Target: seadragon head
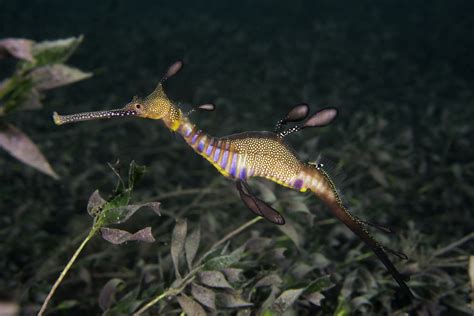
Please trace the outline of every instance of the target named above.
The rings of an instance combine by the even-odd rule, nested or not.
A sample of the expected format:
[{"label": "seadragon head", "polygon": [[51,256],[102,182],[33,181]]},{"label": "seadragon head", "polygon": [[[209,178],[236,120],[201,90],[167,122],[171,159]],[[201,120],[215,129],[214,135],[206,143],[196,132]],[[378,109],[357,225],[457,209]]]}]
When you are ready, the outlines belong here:
[{"label": "seadragon head", "polygon": [[169,78],[176,74],[181,69],[183,65],[182,61],[178,61],[171,65],[163,77],[155,90],[145,98],[134,97],[130,102],[120,109],[107,110],[90,112],[86,112],[68,115],[60,115],[54,111],[53,117],[55,124],[59,125],[81,121],[85,121],[118,117],[126,117],[131,116],[159,120],[161,119],[170,129],[175,130],[179,126],[179,122],[183,115],[181,111],[167,96],[163,88],[163,83]]}]

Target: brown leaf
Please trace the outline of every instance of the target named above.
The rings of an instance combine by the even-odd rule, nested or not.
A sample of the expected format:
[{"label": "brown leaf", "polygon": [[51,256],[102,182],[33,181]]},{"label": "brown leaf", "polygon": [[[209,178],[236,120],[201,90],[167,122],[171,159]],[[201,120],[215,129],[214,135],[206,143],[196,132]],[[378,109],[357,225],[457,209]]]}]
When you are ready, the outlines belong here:
[{"label": "brown leaf", "polygon": [[193,231],[192,231],[186,239],[185,246],[186,259],[188,266],[189,269],[191,269],[193,260],[194,260],[196,254],[199,246],[200,240],[200,228],[199,226]]},{"label": "brown leaf", "polygon": [[172,260],[174,265],[176,277],[180,280],[181,276],[179,270],[179,260],[180,256],[184,255],[184,247],[187,231],[187,223],[185,219],[178,219],[172,233],[171,246],[171,252]]},{"label": "brown leaf", "polygon": [[191,298],[186,296],[181,295],[177,297],[178,302],[185,314],[191,316],[205,316],[207,315],[205,311],[202,306]]},{"label": "brown leaf", "polygon": [[284,291],[274,302],[272,306],[272,310],[273,309],[278,313],[282,313],[295,302],[298,298],[303,292],[305,288],[301,288],[299,289],[292,289]]},{"label": "brown leaf", "polygon": [[15,58],[21,59],[33,62],[34,60],[32,53],[32,47],[33,41],[25,39],[9,38],[5,38],[7,39],[0,40],[0,58],[9,55]]},{"label": "brown leaf", "polygon": [[237,308],[248,307],[253,306],[253,303],[248,302],[241,298],[239,294],[235,294],[220,293],[218,296],[219,305],[220,305],[227,308]]},{"label": "brown leaf", "polygon": [[258,287],[277,286],[281,284],[282,283],[282,279],[276,274],[271,274],[269,275],[268,275],[259,280],[255,285],[256,289]]},{"label": "brown leaf", "polygon": [[321,306],[321,301],[326,297],[320,292],[315,292],[310,294],[309,294],[305,296],[305,300],[306,299],[310,302],[316,306]]},{"label": "brown leaf", "polygon": [[136,233],[132,234],[126,231],[118,229],[109,228],[101,228],[101,234],[102,238],[108,241],[113,244],[121,244],[128,241],[154,242],[155,240],[151,232],[151,227],[147,227],[136,232]]},{"label": "brown leaf", "polygon": [[211,287],[220,288],[225,288],[232,289],[231,285],[228,282],[222,272],[218,271],[201,271],[203,272],[199,272],[199,277],[202,283],[207,286]]},{"label": "brown leaf", "polygon": [[119,286],[125,282],[122,279],[114,278],[107,282],[100,292],[99,298],[98,300],[100,308],[104,311],[110,308],[112,304],[115,300],[114,296],[117,291]]},{"label": "brown leaf", "polygon": [[76,68],[71,67],[63,64],[54,64],[40,67],[33,70],[30,74],[36,89],[40,91],[47,90],[70,84],[78,81],[86,79],[92,76],[92,74],[84,72]]},{"label": "brown leaf", "polygon": [[278,225],[278,229],[279,229],[292,240],[298,249],[300,249],[303,244],[304,240],[304,238],[301,233],[304,230],[300,229],[297,229],[295,222],[287,221],[285,225]]},{"label": "brown leaf", "polygon": [[191,290],[192,296],[200,303],[209,308],[214,309],[215,309],[215,295],[214,291],[202,286],[195,283],[192,283]]},{"label": "brown leaf", "polygon": [[34,143],[30,139],[28,136],[12,125],[7,123],[0,123],[0,146],[17,159],[26,164],[56,179],[59,178],[43,155]]},{"label": "brown leaf", "polygon": [[95,190],[89,198],[87,206],[87,211],[90,215],[94,217],[97,216],[97,215],[100,210],[106,203],[105,199],[102,198],[98,190]]},{"label": "brown leaf", "polygon": [[229,282],[234,283],[241,281],[241,275],[243,271],[243,269],[237,268],[226,268],[222,269],[222,271],[225,275],[227,279]]}]

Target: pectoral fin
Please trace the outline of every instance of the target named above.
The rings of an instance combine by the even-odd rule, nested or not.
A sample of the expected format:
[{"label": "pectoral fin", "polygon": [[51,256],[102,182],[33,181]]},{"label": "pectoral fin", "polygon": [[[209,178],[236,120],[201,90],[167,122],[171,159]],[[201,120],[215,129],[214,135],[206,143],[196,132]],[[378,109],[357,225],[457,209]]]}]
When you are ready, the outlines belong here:
[{"label": "pectoral fin", "polygon": [[268,204],[261,200],[251,193],[248,186],[246,182],[240,180],[235,184],[238,190],[241,198],[245,205],[254,213],[259,216],[263,217],[274,224],[281,225],[285,224],[285,221],[282,215]]}]

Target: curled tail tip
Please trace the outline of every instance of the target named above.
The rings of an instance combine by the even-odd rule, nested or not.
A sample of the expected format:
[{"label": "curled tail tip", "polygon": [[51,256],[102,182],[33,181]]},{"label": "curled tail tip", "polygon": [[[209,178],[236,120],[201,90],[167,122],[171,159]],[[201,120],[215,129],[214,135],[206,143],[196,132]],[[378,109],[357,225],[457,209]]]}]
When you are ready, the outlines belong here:
[{"label": "curled tail tip", "polygon": [[64,121],[62,119],[61,114],[60,116],[57,112],[53,112],[53,120],[56,125],[60,125],[64,124]]}]

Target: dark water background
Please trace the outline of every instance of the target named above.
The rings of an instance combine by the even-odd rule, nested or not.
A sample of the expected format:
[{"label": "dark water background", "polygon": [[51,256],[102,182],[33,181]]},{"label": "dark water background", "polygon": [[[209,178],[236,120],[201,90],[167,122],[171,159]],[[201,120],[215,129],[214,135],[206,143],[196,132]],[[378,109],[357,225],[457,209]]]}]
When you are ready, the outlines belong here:
[{"label": "dark water background", "polygon": [[[217,112],[196,115],[194,120],[211,134],[221,135],[248,130],[270,130],[291,105],[304,101],[313,107],[336,106],[340,111],[339,119],[329,128],[292,137],[290,141],[304,159],[314,160],[320,151],[342,164],[349,177],[347,194],[359,213],[407,230],[410,225],[428,239],[424,252],[448,244],[473,231],[474,159],[472,121],[474,110],[474,4],[469,1],[292,1],[214,1],[198,3],[187,1],[0,1],[0,37],[22,37],[39,41],[83,34],[86,38],[68,63],[95,74],[91,79],[48,93],[42,110],[16,114],[9,118],[38,144],[62,179],[54,181],[18,163],[5,154],[0,154],[0,213],[1,221],[0,298],[26,304],[37,304],[56,275],[36,276],[37,266],[57,250],[59,241],[71,239],[89,225],[83,207],[94,188],[107,188],[112,177],[105,164],[119,159],[127,164],[132,159],[149,167],[149,173],[138,190],[139,199],[148,199],[177,188],[202,188],[218,175],[157,122],[130,120],[86,123],[62,127],[53,126],[51,112],[68,113],[122,107],[134,95],[145,95],[153,89],[168,65],[178,59],[185,60],[185,70],[169,83],[169,93],[173,99],[192,104],[215,102]],[[217,222],[249,219],[251,215],[234,203],[231,219],[217,216]],[[76,285],[67,288],[58,298],[71,298]],[[84,310],[94,311],[95,291],[89,290],[91,303]],[[210,223],[209,231],[222,235],[219,225]],[[5,63],[0,70],[3,78],[12,67]],[[462,280],[467,284],[466,270],[456,270]],[[68,256],[64,254],[55,263],[59,268]],[[123,266],[133,267],[137,263],[130,258]],[[465,251],[472,253],[471,243],[463,245]],[[98,244],[90,251],[100,253],[102,247]],[[106,266],[96,263],[101,271],[107,271]],[[105,282],[101,279],[95,287],[101,287]],[[460,301],[468,299],[464,291]],[[270,230],[269,237],[278,231]]]}]

